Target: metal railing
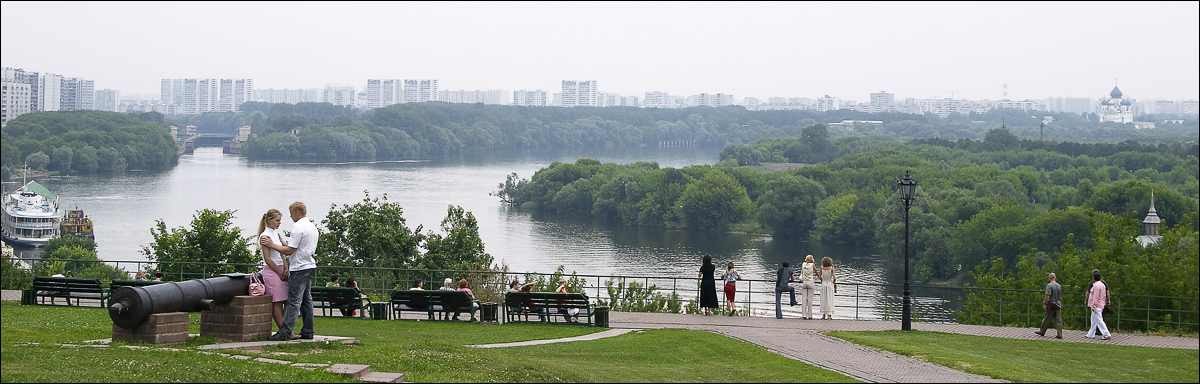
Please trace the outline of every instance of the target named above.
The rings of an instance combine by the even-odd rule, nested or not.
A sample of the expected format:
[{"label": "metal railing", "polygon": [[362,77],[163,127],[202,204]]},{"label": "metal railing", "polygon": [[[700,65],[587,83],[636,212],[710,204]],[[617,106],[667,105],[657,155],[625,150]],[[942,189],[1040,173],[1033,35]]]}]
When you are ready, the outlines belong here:
[{"label": "metal railing", "polygon": [[[587,294],[599,305],[605,305],[616,311],[699,313],[699,279],[694,277],[589,275],[581,274],[490,272],[450,270],[387,269],[347,266],[319,266],[313,284],[322,287],[332,274],[339,274],[343,283],[349,275],[355,278],[361,290],[374,301],[387,301],[394,289],[408,289],[418,277],[425,282],[425,289],[438,289],[445,278],[466,279],[480,302],[501,302],[510,281],[536,282],[540,291],[554,290],[559,276],[568,279],[570,290]],[[1039,327],[1043,314],[1041,290],[1002,289],[913,285],[913,320],[923,322]],[[1112,294],[1114,314],[1106,320],[1112,330],[1133,330],[1180,334],[1197,332],[1200,301],[1195,298]],[[835,318],[898,321],[902,302],[901,285],[841,282],[834,298]],[[153,270],[161,264],[147,261],[96,261],[25,259],[27,268],[6,266],[0,277],[4,289],[27,289],[34,273],[46,273],[36,267],[61,262],[64,270],[81,274],[67,276],[99,278],[106,284],[115,279],[129,279],[139,270]],[[738,280],[735,306],[741,315],[774,316],[775,304],[774,280]],[[212,277],[220,273],[258,271],[263,267],[253,264],[222,264],[199,262],[174,262],[164,274],[165,282]],[[1090,316],[1081,292],[1063,292],[1064,328],[1087,329]],[[800,317],[801,307],[788,306],[789,297],[781,297],[784,317]],[[725,299],[721,281],[717,281],[718,313],[724,315]],[[820,313],[820,285],[812,298],[814,317]],[[802,302],[802,290],[796,283],[797,297]]]}]

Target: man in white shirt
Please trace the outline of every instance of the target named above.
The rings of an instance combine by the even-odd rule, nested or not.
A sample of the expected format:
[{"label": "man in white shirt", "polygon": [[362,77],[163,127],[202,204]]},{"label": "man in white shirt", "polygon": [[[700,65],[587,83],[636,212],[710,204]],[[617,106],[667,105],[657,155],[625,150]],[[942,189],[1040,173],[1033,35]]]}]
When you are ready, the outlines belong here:
[{"label": "man in white shirt", "polygon": [[[282,324],[277,332],[267,339],[274,341],[284,341],[298,338],[311,340],[314,336],[313,319],[313,306],[311,292],[311,283],[317,266],[313,256],[316,250],[319,234],[314,224],[306,216],[306,207],[304,203],[297,201],[289,206],[290,217],[295,223],[291,232],[291,240],[287,246],[276,244],[268,237],[264,236],[260,239],[261,244],[288,257],[288,269],[282,277],[288,282],[288,298]],[[302,314],[304,323],[298,336],[292,333],[296,320]]]}]

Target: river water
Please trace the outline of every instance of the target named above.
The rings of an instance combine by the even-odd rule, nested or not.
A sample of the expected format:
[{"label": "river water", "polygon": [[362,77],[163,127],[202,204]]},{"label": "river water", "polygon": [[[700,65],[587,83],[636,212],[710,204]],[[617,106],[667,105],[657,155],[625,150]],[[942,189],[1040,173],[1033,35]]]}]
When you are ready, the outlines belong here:
[{"label": "river water", "polygon": [[[780,262],[802,263],[805,254],[834,257],[841,283],[901,284],[903,265],[879,257],[874,249],[741,234],[692,232],[627,226],[582,218],[520,212],[490,195],[510,172],[528,180],[536,171],[556,161],[571,162],[583,157],[623,164],[638,161],[657,161],[662,168],[717,163],[719,149],[698,147],[652,148],[600,152],[566,151],[494,152],[458,155],[425,160],[358,163],[295,163],[250,161],[240,156],[223,154],[220,148],[197,148],[195,154],[181,156],[178,166],[163,172],[128,172],[116,175],[43,177],[36,180],[59,196],[63,208],[79,206],[94,222],[98,257],[107,261],[146,261],[140,249],[152,241],[151,230],[159,218],[170,228],[189,226],[193,215],[200,209],[235,210],[235,223],[247,237],[254,234],[261,214],[272,207],[285,212],[288,205],[295,200],[306,202],[310,218],[319,223],[333,205],[353,204],[362,200],[366,190],[374,197],[383,195],[402,206],[408,227],[437,231],[449,205],[459,205],[476,216],[487,252],[515,272],[552,273],[559,264],[582,275],[657,276],[695,277],[703,254],[711,254],[720,271],[731,260],[746,279],[773,279]],[[899,295],[896,289],[868,286],[861,295]],[[285,213],[281,229],[290,230],[292,224]],[[4,190],[12,191],[20,182],[4,183]],[[939,313],[940,302],[926,311]]]}]

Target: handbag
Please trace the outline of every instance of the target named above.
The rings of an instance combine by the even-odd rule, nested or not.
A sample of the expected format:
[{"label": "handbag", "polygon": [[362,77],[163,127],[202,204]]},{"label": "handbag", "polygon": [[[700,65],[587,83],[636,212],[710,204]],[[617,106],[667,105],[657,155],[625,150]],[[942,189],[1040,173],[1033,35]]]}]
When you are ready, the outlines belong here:
[{"label": "handbag", "polygon": [[249,284],[248,291],[250,296],[261,296],[265,294],[265,286],[262,282],[258,277],[258,274],[250,274],[251,280]]},{"label": "handbag", "polygon": [[1102,310],[1102,315],[1112,314],[1113,312],[1113,310],[1107,305],[1106,304]]}]

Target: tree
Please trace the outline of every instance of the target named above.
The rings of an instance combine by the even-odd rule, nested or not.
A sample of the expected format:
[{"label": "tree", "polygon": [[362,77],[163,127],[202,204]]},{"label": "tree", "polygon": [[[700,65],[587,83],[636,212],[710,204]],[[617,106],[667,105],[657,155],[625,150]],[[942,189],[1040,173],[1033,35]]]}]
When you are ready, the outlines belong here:
[{"label": "tree", "polygon": [[747,194],[746,190],[734,179],[720,170],[711,170],[698,181],[687,186],[680,197],[678,203],[685,222],[688,227],[704,231],[718,231],[728,229],[731,224],[742,221],[752,212],[754,207]]},{"label": "tree", "polygon": [[50,162],[50,157],[43,152],[42,151],[38,151],[27,156],[25,160],[30,169],[39,170],[45,169]]},{"label": "tree", "polygon": [[758,201],[758,222],[772,230],[773,234],[786,237],[800,237],[807,236],[809,231],[814,228],[814,223],[817,217],[817,205],[828,196],[824,187],[811,179],[802,176],[784,175],[768,183],[766,191]]},{"label": "tree", "polygon": [[427,251],[416,264],[415,268],[468,271],[485,271],[492,265],[493,257],[485,251],[485,246],[479,235],[479,229],[477,221],[472,213],[464,210],[461,206],[449,205],[447,212],[447,216],[441,223],[441,228],[445,235],[439,235],[431,232],[424,237],[424,247]]},{"label": "tree", "polygon": [[95,242],[89,238],[70,236],[62,236],[48,241],[41,254],[41,260],[33,265],[33,274],[43,276],[61,273],[69,277],[80,278],[95,278],[108,281],[128,278],[128,273],[103,263],[97,256],[95,250]]},{"label": "tree", "polygon": [[415,268],[419,254],[418,246],[423,240],[422,225],[413,230],[407,227],[402,208],[398,203],[388,201],[386,193],[381,197],[371,198],[368,191],[364,191],[364,200],[352,205],[344,204],[340,207],[335,204],[331,205],[330,211],[321,222],[326,229],[321,235],[317,250],[318,262],[323,264],[377,268]]},{"label": "tree", "polygon": [[249,248],[251,238],[241,236],[241,228],[232,226],[235,211],[231,210],[220,211],[209,209],[202,209],[192,216],[191,228],[179,227],[168,230],[164,221],[159,218],[151,232],[154,240],[151,244],[142,246],[141,253],[150,260],[156,262],[166,278],[177,277],[183,279],[208,278],[223,273],[241,272],[246,273],[253,271],[256,261]]}]

